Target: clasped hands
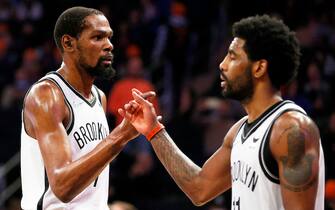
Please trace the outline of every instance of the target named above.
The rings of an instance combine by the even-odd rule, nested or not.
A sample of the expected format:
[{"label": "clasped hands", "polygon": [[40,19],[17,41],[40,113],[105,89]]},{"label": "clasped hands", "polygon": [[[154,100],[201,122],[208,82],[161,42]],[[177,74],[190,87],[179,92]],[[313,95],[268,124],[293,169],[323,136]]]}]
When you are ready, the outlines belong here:
[{"label": "clasped hands", "polygon": [[130,123],[138,132],[146,136],[161,123],[158,121],[162,118],[157,115],[153,104],[148,100],[156,95],[153,91],[151,91],[144,93],[136,89],[132,89],[133,100],[132,100],[125,104],[123,108],[118,108],[118,112],[124,119],[122,123],[126,126]]}]

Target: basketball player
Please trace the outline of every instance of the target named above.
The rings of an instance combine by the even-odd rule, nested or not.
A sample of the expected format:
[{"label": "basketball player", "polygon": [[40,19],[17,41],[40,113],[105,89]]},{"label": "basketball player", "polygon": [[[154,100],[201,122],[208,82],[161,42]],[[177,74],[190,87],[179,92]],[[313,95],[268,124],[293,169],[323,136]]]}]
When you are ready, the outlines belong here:
[{"label": "basketball player", "polygon": [[106,17],[99,11],[94,9],[81,7],[74,7],[65,11],[59,16],[54,29],[54,35],[55,41],[62,54],[63,64],[57,71],[49,73],[32,86],[25,98],[23,112],[23,119],[21,141],[21,165],[23,197],[21,203],[22,208],[26,210],[34,210],[38,209],[53,210],[57,209],[88,210],[96,209],[103,210],[108,210],[107,200],[108,196],[109,164],[122,149],[128,141],[136,137],[138,133],[129,122],[124,121],[110,133],[105,115],[106,105],[106,98],[103,92],[92,84],[97,77],[109,79],[116,73],[112,66],[113,58],[113,46],[110,41],[113,32]]},{"label": "basketball player", "polygon": [[[137,130],[147,136],[160,160],[178,185],[196,205],[202,205],[232,187],[231,210],[324,210],[324,160],[318,128],[302,108],[290,101],[284,101],[281,97],[279,88],[293,78],[296,74],[299,62],[300,54],[297,41],[293,33],[280,21],[264,15],[250,17],[233,24],[233,38],[226,56],[220,65],[220,69],[222,93],[225,97],[235,99],[241,102],[248,114],[233,125],[225,137],[222,145],[206,162],[202,168],[196,165],[178,149],[162,125],[157,121],[155,111],[151,103],[141,97],[139,91],[133,90],[134,101],[129,102],[123,109],[119,109],[120,114],[130,120]],[[184,141],[192,141],[191,138]]]}]

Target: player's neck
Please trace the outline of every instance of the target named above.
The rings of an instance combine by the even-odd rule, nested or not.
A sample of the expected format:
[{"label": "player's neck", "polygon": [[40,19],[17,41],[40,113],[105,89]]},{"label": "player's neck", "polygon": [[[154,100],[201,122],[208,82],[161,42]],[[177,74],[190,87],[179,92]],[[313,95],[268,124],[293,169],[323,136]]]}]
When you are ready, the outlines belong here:
[{"label": "player's neck", "polygon": [[69,84],[84,97],[88,99],[92,97],[91,93],[91,89],[94,81],[94,79],[90,76],[83,70],[78,69],[75,67],[65,63],[63,63],[61,67],[58,71]]},{"label": "player's neck", "polygon": [[279,90],[276,90],[268,88],[267,89],[260,91],[255,90],[255,91],[251,99],[247,102],[243,104],[244,107],[248,115],[248,122],[252,122],[255,120],[263,113],[269,108],[276,103],[284,99],[282,99],[282,98]]}]

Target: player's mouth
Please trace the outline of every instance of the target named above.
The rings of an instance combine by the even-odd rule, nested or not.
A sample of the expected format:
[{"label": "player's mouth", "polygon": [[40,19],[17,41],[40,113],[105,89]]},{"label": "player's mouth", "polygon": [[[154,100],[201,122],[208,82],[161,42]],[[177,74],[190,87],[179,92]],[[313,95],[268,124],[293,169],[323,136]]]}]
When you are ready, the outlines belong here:
[{"label": "player's mouth", "polygon": [[224,88],[225,87],[227,82],[226,83],[226,79],[224,75],[222,74],[220,74],[221,83],[221,87]]},{"label": "player's mouth", "polygon": [[106,55],[108,56],[103,56],[102,59],[102,63],[105,65],[111,65],[113,61],[113,55]]}]

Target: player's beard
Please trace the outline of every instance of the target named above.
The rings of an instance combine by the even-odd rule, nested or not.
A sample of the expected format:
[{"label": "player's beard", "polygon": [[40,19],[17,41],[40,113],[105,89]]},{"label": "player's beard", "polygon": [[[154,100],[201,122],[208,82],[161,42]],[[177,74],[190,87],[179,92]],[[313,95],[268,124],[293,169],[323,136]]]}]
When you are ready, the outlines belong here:
[{"label": "player's beard", "polygon": [[112,66],[112,64],[107,64],[109,65],[103,64],[104,58],[102,57],[100,57],[96,65],[97,66],[91,67],[86,68],[86,70],[91,76],[99,78],[108,80],[114,77],[116,73],[115,69]]},{"label": "player's beard", "polygon": [[103,56],[99,58],[96,65],[95,66],[91,66],[86,63],[83,56],[80,55],[79,60],[79,64],[90,76],[94,77],[108,80],[114,77],[116,73],[116,70],[112,67],[112,63],[110,64],[104,64],[103,61],[107,59]]},{"label": "player's beard", "polygon": [[228,80],[228,79],[225,75],[221,75],[224,77],[225,81],[225,86],[222,91],[222,95],[226,98],[237,100],[243,103],[244,103],[250,100],[254,92],[254,88],[253,84],[252,77],[251,65],[248,65],[245,70],[245,74],[241,75],[237,77],[233,80]]}]

